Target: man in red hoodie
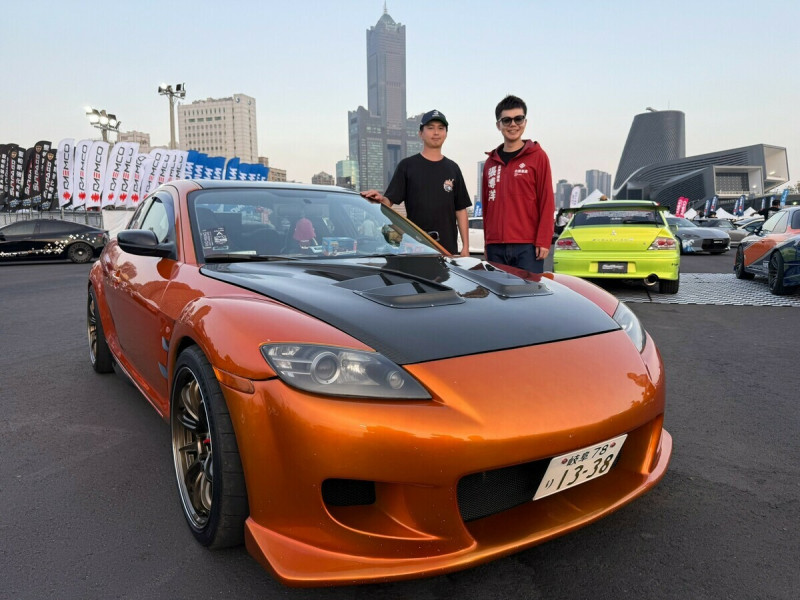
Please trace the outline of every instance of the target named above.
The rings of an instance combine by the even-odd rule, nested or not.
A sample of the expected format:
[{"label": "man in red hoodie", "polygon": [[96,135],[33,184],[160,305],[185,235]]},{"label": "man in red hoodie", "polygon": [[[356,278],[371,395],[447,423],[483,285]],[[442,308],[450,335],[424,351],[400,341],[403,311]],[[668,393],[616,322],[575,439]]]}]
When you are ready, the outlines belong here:
[{"label": "man in red hoodie", "polygon": [[549,159],[538,142],[522,139],[526,125],[527,106],[522,99],[509,94],[495,108],[496,125],[503,137],[503,143],[488,154],[483,170],[482,189],[483,218],[486,260],[520,268],[534,273],[543,273],[545,260],[549,253],[554,230],[554,198]]}]

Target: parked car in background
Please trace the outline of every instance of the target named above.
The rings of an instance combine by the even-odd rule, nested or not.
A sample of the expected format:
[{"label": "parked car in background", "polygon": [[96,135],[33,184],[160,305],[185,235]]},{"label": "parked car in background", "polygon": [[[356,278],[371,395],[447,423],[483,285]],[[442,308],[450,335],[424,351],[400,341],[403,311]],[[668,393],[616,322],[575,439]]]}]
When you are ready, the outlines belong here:
[{"label": "parked car in background", "polygon": [[[391,209],[334,186],[179,179],[160,187],[139,204],[128,225],[106,248],[91,270],[85,296],[90,362],[97,373],[125,372],[169,425],[171,452],[163,459],[173,469],[177,502],[195,539],[214,549],[246,543],[249,552],[284,583],[301,586],[362,583],[438,575],[472,566],[542,543],[601,519],[653,488],[666,473],[672,449],[671,437],[663,428],[666,377],[658,349],[633,312],[605,290],[573,277],[499,268],[474,257],[448,257],[426,233]],[[651,233],[668,232],[663,223],[650,225]],[[125,490],[103,490],[109,501]]]},{"label": "parked car in background", "polygon": [[658,285],[660,293],[678,293],[680,257],[677,243],[671,232],[664,215],[666,208],[649,201],[598,201],[567,210],[572,211],[572,217],[555,243],[553,262],[555,272],[586,278],[640,280],[650,286]]},{"label": "parked car in background", "polygon": [[469,231],[469,251],[473,254],[484,254],[484,242],[483,221],[483,217],[472,217],[468,219]]},{"label": "parked car in background", "polygon": [[[702,223],[702,227],[710,227],[717,228],[727,233],[730,238],[730,247],[736,247],[744,237],[746,237],[752,231],[736,225],[732,220],[720,218],[712,218],[706,220]],[[754,229],[758,225],[750,225]]]},{"label": "parked car in background", "polygon": [[767,277],[769,291],[777,295],[789,293],[796,286],[800,285],[800,206],[794,206],[775,213],[753,232],[742,240],[737,250],[734,265],[734,272],[738,279],[751,279],[758,275]]},{"label": "parked car in background", "polygon": [[68,259],[75,263],[85,263],[97,257],[109,240],[108,231],[76,222],[53,219],[30,219],[15,222],[0,228],[0,260],[42,259]]},{"label": "parked car in background", "polygon": [[667,220],[670,229],[678,242],[679,249],[682,254],[705,252],[713,254],[720,254],[729,250],[731,239],[727,232],[715,227],[702,227],[690,220],[682,217],[668,216]]}]

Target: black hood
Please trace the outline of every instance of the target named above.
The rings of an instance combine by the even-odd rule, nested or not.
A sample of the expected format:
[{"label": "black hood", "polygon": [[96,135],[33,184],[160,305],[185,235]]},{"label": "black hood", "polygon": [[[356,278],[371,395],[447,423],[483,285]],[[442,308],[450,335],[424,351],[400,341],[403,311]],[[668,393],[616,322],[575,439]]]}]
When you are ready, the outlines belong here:
[{"label": "black hood", "polygon": [[515,276],[475,259],[465,258],[453,260],[438,256],[402,255],[391,257],[280,262],[243,262],[208,265],[201,269],[203,274],[258,293],[293,307],[343,331],[373,348],[398,364],[407,364],[563,340],[619,329],[618,325],[599,307],[584,297],[551,280],[531,281]]}]

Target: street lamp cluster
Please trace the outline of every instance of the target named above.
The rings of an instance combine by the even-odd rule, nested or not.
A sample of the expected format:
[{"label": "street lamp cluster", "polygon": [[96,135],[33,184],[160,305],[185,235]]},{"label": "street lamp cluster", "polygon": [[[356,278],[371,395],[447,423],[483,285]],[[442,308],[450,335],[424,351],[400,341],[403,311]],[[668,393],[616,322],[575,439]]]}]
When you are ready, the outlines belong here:
[{"label": "street lamp cluster", "polygon": [[[90,106],[86,106],[85,111],[91,125],[101,130],[102,137],[103,141],[108,141],[108,131],[116,132],[118,137],[121,123],[114,114],[107,113],[107,110],[99,110]],[[165,84],[160,85],[158,89],[158,94],[168,96],[169,100],[170,114],[170,149],[176,149],[175,125],[174,110],[175,99],[183,99],[186,95],[185,84],[181,83],[174,86]]]},{"label": "street lamp cluster", "polygon": [[106,110],[99,110],[88,106],[84,109],[91,125],[101,130],[102,138],[104,141],[108,141],[108,131],[113,131],[119,133],[121,121],[117,120],[116,115],[108,113]]},{"label": "street lamp cluster", "polygon": [[176,149],[175,130],[174,107],[175,98],[184,99],[186,94],[184,82],[174,86],[165,84],[160,85],[158,89],[158,94],[168,96],[169,100],[170,120],[170,149]]}]

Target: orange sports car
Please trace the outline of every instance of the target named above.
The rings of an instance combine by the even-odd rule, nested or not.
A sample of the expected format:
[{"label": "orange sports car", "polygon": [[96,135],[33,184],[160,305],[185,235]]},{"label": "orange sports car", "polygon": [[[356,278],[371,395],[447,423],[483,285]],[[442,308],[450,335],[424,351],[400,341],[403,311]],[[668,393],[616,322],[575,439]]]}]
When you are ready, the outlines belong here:
[{"label": "orange sports car", "polygon": [[127,228],[108,244],[89,274],[87,316],[91,363],[98,373],[122,371],[170,425],[176,489],[188,525],[199,543],[215,549],[245,543],[250,553],[282,582],[297,586],[349,584],[436,575],[469,567],[546,541],[602,518],[651,489],[665,475],[673,444],[664,427],[665,375],[657,347],[627,306],[591,283],[570,276],[507,271],[479,259],[451,257],[426,234],[391,209],[336,187],[181,179],[161,186],[138,206]]}]

